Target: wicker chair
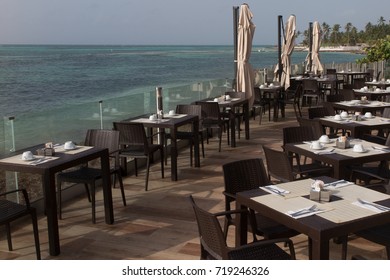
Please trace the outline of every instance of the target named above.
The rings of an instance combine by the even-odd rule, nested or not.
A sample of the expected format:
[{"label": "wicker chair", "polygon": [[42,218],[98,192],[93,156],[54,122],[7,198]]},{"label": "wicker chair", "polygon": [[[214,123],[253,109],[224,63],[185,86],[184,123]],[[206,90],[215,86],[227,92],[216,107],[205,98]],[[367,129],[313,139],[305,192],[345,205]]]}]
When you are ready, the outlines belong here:
[{"label": "wicker chair", "polygon": [[287,90],[284,94],[284,98],[278,102],[281,103],[280,107],[284,107],[286,105],[292,105],[293,107],[296,118],[302,117],[302,111],[301,113],[300,103],[303,89],[302,84],[300,84],[293,90]]},{"label": "wicker chair", "polygon": [[201,101],[197,101],[195,105],[200,105],[202,109],[202,123],[207,132],[207,143],[209,143],[209,139],[208,136],[211,129],[218,129],[219,147],[219,152],[221,151],[222,133],[225,129],[227,132],[227,138],[228,144],[230,144],[229,129],[229,118],[225,118],[220,111],[219,106],[217,102]]},{"label": "wicker chair", "polygon": [[[231,107],[224,108],[226,109],[223,112],[224,117],[228,119],[229,118],[233,117],[237,125],[238,139],[240,139],[240,135],[241,129],[240,125],[244,117],[243,109],[242,106],[238,106],[240,107],[229,108]],[[225,95],[229,95],[231,99],[232,98],[237,98],[244,99],[246,98],[246,94],[245,92],[241,92],[229,91],[230,92],[225,92]]]},{"label": "wicker chair", "polygon": [[[366,185],[370,185],[373,180],[375,181],[388,182],[390,181],[390,175],[389,162],[390,161],[386,160],[385,161],[381,161],[378,165],[373,165],[353,166],[351,168],[351,180],[354,181],[359,180],[363,181]],[[389,134],[386,140],[385,145],[389,147],[390,147],[390,134]]]},{"label": "wicker chair", "polygon": [[[354,234],[371,242],[379,244],[385,247],[386,251],[387,259],[390,260],[390,224],[386,224],[384,225],[378,226],[355,232]],[[363,186],[383,193],[388,193],[389,186],[387,181],[387,183],[367,185]],[[345,251],[344,254],[345,260],[347,255],[347,244],[348,240],[345,238],[343,241],[343,247]]]},{"label": "wicker chair", "polygon": [[311,127],[316,138],[319,139],[324,133],[325,135],[325,131],[319,120],[315,119],[301,118],[297,118],[298,122],[301,127],[304,126]]},{"label": "wicker chair", "polygon": [[[290,239],[286,238],[280,239],[274,239],[258,241],[245,245],[233,248],[227,246],[224,234],[220,225],[218,218],[227,214],[234,214],[238,215],[244,211],[234,211],[222,212],[213,214],[206,211],[199,207],[195,202],[192,196],[190,196],[190,201],[192,205],[195,215],[197,221],[200,240],[201,252],[200,258],[204,260],[206,259],[229,260],[290,260],[295,259],[295,251],[293,243]],[[289,254],[279,247],[276,243],[287,243],[289,247],[290,254]]]},{"label": "wicker chair", "polygon": [[275,179],[279,182],[288,182],[296,180],[298,175],[293,169],[290,160],[288,156],[284,151],[280,151],[272,149],[266,146],[263,146],[263,150],[265,155],[269,180]]},{"label": "wicker chair", "polygon": [[[101,169],[86,165],[74,170],[60,172],[57,176],[57,192],[58,214],[60,219],[62,219],[62,183],[66,182],[80,184],[84,184],[87,192],[89,201],[92,202],[92,222],[96,224],[95,199],[95,194],[96,182],[102,178]],[[108,148],[110,156],[113,159],[114,163],[110,170],[110,174],[118,178],[123,202],[123,205],[126,206],[126,202],[123,184],[119,162],[119,131],[107,130],[91,129],[87,131],[85,146],[92,146],[102,148]],[[90,191],[88,187],[88,186],[90,186]]]},{"label": "wicker chair", "polygon": [[305,106],[308,102],[311,107],[312,101],[314,99],[316,99],[316,104],[318,104],[322,94],[319,87],[318,83],[316,79],[304,79],[303,82],[302,104],[302,106]]},{"label": "wicker chair", "polygon": [[[334,173],[332,167],[324,165],[319,162],[314,161],[310,163],[301,163],[300,156],[296,154],[289,155],[290,162],[295,173],[299,175],[300,178],[307,177],[311,177],[325,175],[330,176]],[[309,141],[318,140],[311,127],[303,126],[298,127],[287,127],[283,128],[283,146],[288,143],[297,143],[305,141]]]},{"label": "wicker chair", "polygon": [[270,122],[271,120],[271,102],[270,98],[267,98],[263,96],[259,87],[254,87],[254,101],[252,109],[253,115],[254,120],[255,118],[257,108],[259,111],[259,124],[261,124],[262,119],[262,115],[265,111],[266,107],[268,107],[268,118]]},{"label": "wicker chair", "polygon": [[[259,158],[255,159],[248,159],[231,162],[223,165],[223,169],[225,189],[223,193],[225,197],[225,211],[231,211],[231,203],[235,202],[236,193],[239,192],[258,188],[259,186],[263,186],[271,184],[268,178],[264,165],[263,160]],[[261,215],[261,213],[255,213],[251,209],[251,214],[250,218],[252,223],[252,229],[253,239],[256,240],[256,235],[262,236],[267,239],[290,237],[297,235],[299,233]],[[229,226],[235,224],[232,216],[227,214],[224,226],[224,231],[227,236]]]},{"label": "wicker chair", "polygon": [[[204,136],[205,130],[202,125],[201,115],[202,111],[200,105],[190,105],[185,104],[181,105],[176,105],[176,113],[179,114],[197,115],[199,118],[199,128],[198,133],[201,145],[203,158],[205,157],[204,148]],[[190,129],[186,130],[177,130],[176,135],[177,139],[188,140],[190,147],[190,166],[193,166],[193,156],[194,136],[194,132]],[[167,149],[167,140],[171,138],[171,134],[167,133],[165,135],[165,149]],[[167,164],[167,155],[169,154],[165,150],[165,164]]]},{"label": "wicker chair", "polygon": [[144,126],[142,123],[120,122],[113,122],[114,130],[120,131],[120,138],[119,143],[122,148],[120,149],[119,156],[126,159],[129,158],[133,158],[135,167],[135,175],[138,176],[137,159],[146,159],[146,170],[145,191],[149,190],[148,189],[149,174],[150,166],[150,162],[153,156],[154,152],[160,151],[161,171],[162,178],[164,178],[164,148],[162,144],[151,144],[151,140],[147,138]]},{"label": "wicker chair", "polygon": [[[9,251],[13,250],[10,225],[13,221],[17,220],[25,216],[30,215],[32,220],[33,229],[37,259],[41,259],[39,236],[36,209],[30,206],[29,198],[26,190],[24,189],[15,190],[6,192],[0,194],[0,225],[5,225],[6,229],[8,244]],[[21,194],[23,198],[19,203],[6,199],[13,194]],[[23,199],[24,201],[22,204]]]}]

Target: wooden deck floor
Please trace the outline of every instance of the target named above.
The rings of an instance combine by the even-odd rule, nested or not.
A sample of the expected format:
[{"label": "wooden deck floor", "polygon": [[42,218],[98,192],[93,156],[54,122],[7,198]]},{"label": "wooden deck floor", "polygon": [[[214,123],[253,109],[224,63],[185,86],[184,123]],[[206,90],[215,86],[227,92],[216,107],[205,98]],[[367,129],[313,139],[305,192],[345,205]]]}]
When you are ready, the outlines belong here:
[{"label": "wooden deck floor", "polygon": [[[40,214],[39,225],[42,259],[83,260],[153,259],[164,260],[182,260],[199,259],[199,245],[197,227],[188,199],[189,194],[193,195],[201,206],[210,211],[220,211],[224,209],[222,165],[228,162],[246,158],[263,157],[261,146],[266,144],[280,147],[282,139],[281,127],[297,125],[292,113],[288,111],[287,118],[276,123],[268,121],[268,116],[264,114],[262,124],[258,125],[258,117],[250,122],[251,131],[250,140],[245,140],[242,132],[236,148],[229,148],[224,134],[222,152],[218,152],[218,140],[214,137],[205,147],[206,158],[201,158],[201,168],[190,167],[188,149],[182,150],[179,155],[179,180],[175,182],[170,181],[170,163],[166,168],[166,178],[161,179],[158,162],[152,166],[148,191],[144,192],[144,170],[137,177],[131,176],[125,178],[125,189],[128,205],[123,207],[119,189],[113,189],[115,223],[111,225],[105,224],[101,190],[97,195],[97,223],[92,225],[90,206],[84,195],[64,203],[63,218],[59,223],[61,254],[55,257],[49,255],[47,239],[46,220],[44,215]],[[8,252],[4,231],[0,236],[0,259],[35,259],[35,252],[30,224],[14,227],[12,232],[14,247],[14,251]],[[349,243],[348,256],[359,254],[370,259],[384,259],[386,255],[383,247],[353,236]],[[307,236],[301,235],[293,238],[298,259],[307,259]],[[341,259],[341,246],[331,242],[331,259]],[[229,233],[230,243],[233,239],[234,231],[232,228]]]}]

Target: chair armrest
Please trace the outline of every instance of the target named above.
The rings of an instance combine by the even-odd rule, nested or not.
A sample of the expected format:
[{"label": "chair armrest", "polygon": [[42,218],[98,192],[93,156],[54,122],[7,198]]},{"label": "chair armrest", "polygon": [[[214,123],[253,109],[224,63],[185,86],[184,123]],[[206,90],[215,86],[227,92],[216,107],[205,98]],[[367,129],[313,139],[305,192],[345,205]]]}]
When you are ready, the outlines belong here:
[{"label": "chair armrest", "polygon": [[228,197],[233,199],[234,201],[236,198],[236,196],[232,194],[225,191],[223,191],[223,195],[227,196]]},{"label": "chair armrest", "polygon": [[30,208],[30,203],[28,195],[26,189],[22,188],[24,189],[21,189],[13,190],[2,193],[0,193],[0,197],[4,197],[10,194],[17,193],[22,193],[23,195],[24,200],[27,208]]},{"label": "chair armrest", "polygon": [[362,170],[352,170],[351,174],[351,178],[354,178],[354,173],[358,173],[360,174],[369,176],[384,182],[388,182],[390,180],[386,178],[385,178],[371,172],[366,171]]},{"label": "chair armrest", "polygon": [[237,248],[239,250],[253,247],[254,246],[264,247],[265,246],[280,243],[286,244],[288,245],[291,257],[291,259],[295,260],[296,258],[294,245],[292,241],[288,238],[280,238],[276,239],[271,239],[255,241],[255,242],[240,246],[241,247]]}]

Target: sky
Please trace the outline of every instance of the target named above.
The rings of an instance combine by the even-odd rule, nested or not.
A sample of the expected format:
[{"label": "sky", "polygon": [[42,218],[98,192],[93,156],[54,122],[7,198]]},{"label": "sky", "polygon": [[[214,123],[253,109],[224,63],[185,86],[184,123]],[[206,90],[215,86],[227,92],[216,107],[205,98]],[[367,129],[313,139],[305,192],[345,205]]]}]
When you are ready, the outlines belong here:
[{"label": "sky", "polygon": [[[243,2],[228,0],[93,0],[0,0],[0,44],[89,44],[130,45],[160,44],[167,45],[185,44],[190,45],[233,45],[233,6],[240,6]],[[297,29],[302,32],[314,21],[325,22],[329,25],[340,24],[343,30],[346,23],[350,22],[361,31],[369,21],[374,25],[382,15],[389,22],[390,0],[325,0],[321,1],[293,0],[264,1],[260,0],[246,0],[254,16],[252,21],[256,26],[254,45],[277,44],[277,21],[278,15],[282,16],[285,23],[291,14],[296,15]]]}]

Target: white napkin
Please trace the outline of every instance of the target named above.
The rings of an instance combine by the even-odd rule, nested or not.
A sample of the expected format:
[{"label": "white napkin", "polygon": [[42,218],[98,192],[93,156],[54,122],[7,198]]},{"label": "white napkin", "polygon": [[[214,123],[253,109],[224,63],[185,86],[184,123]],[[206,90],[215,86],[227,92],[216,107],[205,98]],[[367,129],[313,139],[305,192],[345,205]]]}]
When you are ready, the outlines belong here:
[{"label": "white napkin", "polygon": [[325,184],[324,187],[327,189],[335,189],[344,187],[349,185],[353,185],[354,183],[349,181],[343,180],[338,180],[340,181],[336,181],[332,183]]},{"label": "white napkin", "polygon": [[276,195],[283,196],[290,193],[290,191],[285,190],[275,185],[270,185],[261,187],[259,187],[263,190],[269,193]]},{"label": "white napkin", "polygon": [[357,201],[353,202],[352,204],[360,207],[368,209],[377,213],[381,213],[383,212],[390,211],[390,208],[385,206],[363,200],[360,200],[363,202]]},{"label": "white napkin", "polygon": [[[311,205],[310,207],[306,207],[301,209],[287,211],[286,214],[291,217],[297,219],[310,216],[313,215],[327,211],[326,209],[315,208],[313,211],[305,211],[310,209]],[[302,214],[298,214],[298,211],[302,211]],[[297,213],[297,215],[294,215],[294,213]]]},{"label": "white napkin", "polygon": [[335,153],[334,148],[330,148],[330,149],[323,150],[313,151],[313,153],[321,155],[324,154],[331,154]]}]

